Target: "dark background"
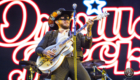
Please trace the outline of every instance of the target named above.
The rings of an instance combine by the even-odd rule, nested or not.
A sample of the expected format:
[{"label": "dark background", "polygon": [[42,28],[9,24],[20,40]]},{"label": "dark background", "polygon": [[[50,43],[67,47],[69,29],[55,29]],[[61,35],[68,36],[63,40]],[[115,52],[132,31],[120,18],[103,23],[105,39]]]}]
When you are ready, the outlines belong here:
[{"label": "dark background", "polygon": [[[83,0],[34,0],[34,1],[38,6],[40,10],[40,13],[44,13],[51,14],[53,11],[58,9],[59,8],[64,8],[67,10],[72,10],[72,5],[73,3],[77,3],[78,7],[77,8],[77,12],[86,12],[87,8],[83,3]],[[12,60],[12,56],[13,50],[17,47],[4,47],[0,45],[0,80],[8,80],[8,75],[10,72],[11,71],[15,69],[22,69],[20,66],[15,64]],[[10,24],[10,27],[6,29],[5,30],[5,34],[7,38],[13,38],[17,33],[20,27],[22,19],[22,12],[21,8],[17,5],[11,7],[9,11],[8,10],[7,18]],[[139,16],[140,12],[140,1],[138,0],[106,0],[107,4],[105,7],[133,7],[134,11],[133,19],[132,22]],[[27,20],[26,27],[23,34],[17,42],[20,41],[28,36],[34,28],[35,27],[36,19],[36,15],[35,11],[31,5],[25,2],[23,2],[25,5],[27,9]],[[127,46],[129,45],[123,45],[122,44],[120,53],[122,53],[120,56],[118,60],[122,62],[119,63],[119,68],[120,70],[124,70],[125,66],[127,51]],[[121,31],[120,31],[122,36],[127,37],[129,36],[126,29],[127,29],[128,19],[129,14],[127,13],[123,13],[122,24]],[[113,72],[113,68],[109,68],[111,69],[107,69],[108,75],[114,80],[122,80],[126,77],[123,75],[114,75]],[[108,37],[112,37],[114,35],[110,34],[112,30],[112,19],[108,19],[107,24],[106,34]],[[2,13],[4,9],[9,2],[2,5],[0,5],[0,24],[3,23],[2,17]],[[133,43],[132,47],[140,47],[140,42],[139,40],[134,38],[132,41],[133,41]],[[132,64],[132,68],[135,70],[139,70],[140,68],[138,67],[140,64],[137,62],[133,62]],[[23,58],[23,54],[24,48],[18,53],[17,57],[20,61]],[[140,23],[138,23],[136,29],[136,31],[139,35],[140,33]],[[30,59],[31,60],[36,61],[37,54],[33,54]],[[97,58],[96,59],[100,56],[98,56],[99,49],[97,49],[96,52],[97,53],[93,55],[93,58]],[[96,28],[94,29],[93,27],[93,37],[97,37]],[[138,75],[131,78],[134,80],[140,80],[140,76]],[[14,75],[12,80],[16,80],[18,75]],[[0,33],[0,42],[7,43],[3,41]],[[134,55],[139,56],[140,56],[139,52]],[[96,21],[94,25],[97,26],[97,22]],[[46,21],[46,19],[42,19],[42,21]],[[113,17],[113,16],[112,12],[110,16]],[[30,39],[31,42],[34,39]],[[93,14],[91,15],[95,15],[97,14]],[[95,5],[94,5],[92,6],[97,6]],[[94,43],[93,44],[94,46]]]}]

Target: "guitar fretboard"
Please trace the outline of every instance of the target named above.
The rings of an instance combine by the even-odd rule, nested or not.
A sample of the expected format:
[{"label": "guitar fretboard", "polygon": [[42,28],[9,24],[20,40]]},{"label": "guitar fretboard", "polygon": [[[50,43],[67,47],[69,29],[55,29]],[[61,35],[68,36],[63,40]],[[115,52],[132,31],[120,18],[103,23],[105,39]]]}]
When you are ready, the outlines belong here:
[{"label": "guitar fretboard", "polygon": [[[85,25],[84,25],[76,31],[76,35],[84,29],[87,25],[86,23]],[[74,36],[73,33],[71,36],[62,42],[62,44],[64,44]]]},{"label": "guitar fretboard", "polygon": [[[103,13],[93,18],[95,19],[92,20],[100,20],[104,17],[108,16],[110,14],[106,12],[104,13]],[[76,35],[88,25],[86,24],[84,25],[76,31]],[[75,35],[71,35],[71,36],[62,42],[62,44],[64,44],[74,36]]]}]

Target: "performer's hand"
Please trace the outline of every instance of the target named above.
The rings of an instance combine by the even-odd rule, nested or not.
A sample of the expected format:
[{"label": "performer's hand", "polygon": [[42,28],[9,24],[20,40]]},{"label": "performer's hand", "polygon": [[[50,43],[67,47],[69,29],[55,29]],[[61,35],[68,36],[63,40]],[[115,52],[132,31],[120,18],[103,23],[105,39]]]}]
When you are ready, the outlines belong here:
[{"label": "performer's hand", "polygon": [[92,27],[94,23],[94,20],[89,19],[87,23],[87,28],[88,32],[91,31]]},{"label": "performer's hand", "polygon": [[88,27],[89,26],[92,26],[94,24],[94,20],[89,19],[87,22]]},{"label": "performer's hand", "polygon": [[50,56],[52,56],[56,54],[49,50],[45,50],[44,49],[43,54]]},{"label": "performer's hand", "polygon": [[92,27],[94,23],[94,18],[93,20],[89,19],[87,23],[87,39],[91,39],[92,37]]}]

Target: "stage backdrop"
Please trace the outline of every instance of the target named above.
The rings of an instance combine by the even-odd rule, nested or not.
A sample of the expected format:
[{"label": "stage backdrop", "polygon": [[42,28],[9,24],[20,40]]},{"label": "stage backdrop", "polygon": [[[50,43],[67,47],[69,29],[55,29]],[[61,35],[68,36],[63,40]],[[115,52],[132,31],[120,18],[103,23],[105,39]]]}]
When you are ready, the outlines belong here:
[{"label": "stage backdrop", "polygon": [[[124,73],[125,68],[132,68],[134,71],[134,75],[133,80],[140,80],[140,40],[140,22],[139,24],[140,18],[140,0],[1,0],[0,3],[0,80],[26,80],[27,75],[27,71],[19,66],[19,60],[29,60],[36,61],[37,56],[35,53],[35,48],[45,33],[50,30],[48,24],[49,13],[50,14],[55,10],[59,8],[64,8],[67,10],[73,10],[72,5],[73,3],[77,3],[77,14],[76,16],[77,20],[76,24],[78,28],[84,25],[87,20],[92,18],[104,11],[111,13],[108,17],[103,19],[99,21],[95,21],[92,31],[93,35],[92,40],[93,44],[91,48],[87,50],[84,50],[84,60],[97,59],[103,60],[106,64],[102,66],[107,69],[108,75],[114,80],[122,80],[125,78]],[[37,80],[37,72],[34,76],[34,80]],[[86,29],[81,32],[86,35]],[[73,19],[71,24],[73,27]],[[71,28],[72,32],[74,30]]]}]

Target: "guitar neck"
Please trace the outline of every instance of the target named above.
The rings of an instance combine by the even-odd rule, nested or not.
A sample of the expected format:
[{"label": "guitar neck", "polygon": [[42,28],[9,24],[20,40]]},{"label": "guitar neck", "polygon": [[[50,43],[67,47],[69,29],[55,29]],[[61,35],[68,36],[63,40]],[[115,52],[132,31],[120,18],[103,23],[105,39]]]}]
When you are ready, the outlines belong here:
[{"label": "guitar neck", "polygon": [[[110,14],[106,12],[101,14],[97,16],[95,16],[92,20],[92,21],[96,20],[100,20],[104,17],[108,16]],[[84,25],[76,31],[76,35],[84,29],[87,25],[87,23]],[[71,35],[71,36],[62,42],[62,44],[64,44],[74,36],[75,35]]]},{"label": "guitar neck", "polygon": [[76,35],[82,31],[87,25],[86,23],[85,25],[84,25],[76,31]]},{"label": "guitar neck", "polygon": [[[85,25],[84,25],[76,31],[76,35],[82,31],[87,25],[86,23]],[[72,34],[71,36],[62,42],[62,44],[64,44],[71,39],[74,35]]]}]

